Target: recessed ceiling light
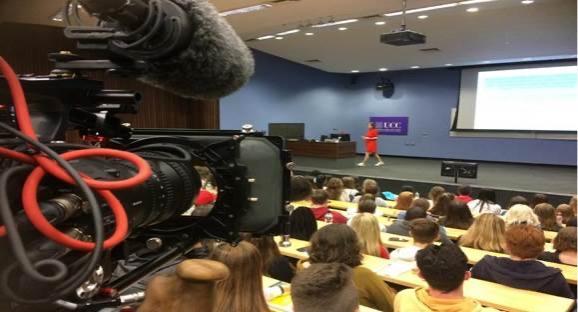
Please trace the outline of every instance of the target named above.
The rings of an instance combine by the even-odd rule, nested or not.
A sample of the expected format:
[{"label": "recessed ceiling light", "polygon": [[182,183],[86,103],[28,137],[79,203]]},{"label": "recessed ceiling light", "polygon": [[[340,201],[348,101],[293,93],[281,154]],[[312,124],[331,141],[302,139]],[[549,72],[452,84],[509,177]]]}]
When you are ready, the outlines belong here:
[{"label": "recessed ceiling light", "polygon": [[419,14],[418,19],[426,19],[430,16],[426,15],[420,15]]},{"label": "recessed ceiling light", "polygon": [[534,3],[534,0],[525,0],[521,1],[521,3],[526,5]]},{"label": "recessed ceiling light", "polygon": [[416,69],[420,68],[420,66],[411,66],[411,69]]},{"label": "recessed ceiling light", "polygon": [[474,13],[479,11],[479,8],[475,7],[472,7],[465,10],[470,13]]},{"label": "recessed ceiling light", "polygon": [[287,35],[297,33],[301,31],[300,29],[295,29],[291,30],[283,32],[278,33],[275,35],[280,36]]},{"label": "recessed ceiling light", "polygon": [[308,32],[304,34],[307,36],[312,36],[315,34],[311,32]]},{"label": "recessed ceiling light", "polygon": [[349,29],[346,27],[339,27],[338,30],[343,31]]},{"label": "recessed ceiling light", "polygon": [[379,26],[384,25],[387,23],[384,21],[378,21],[374,23],[376,24],[374,25],[381,25]]},{"label": "recessed ceiling light", "polygon": [[446,63],[448,64],[445,64],[445,66],[452,66],[454,65],[450,63]]},{"label": "recessed ceiling light", "polygon": [[241,14],[249,13],[253,12],[258,11],[272,7],[272,5],[270,4],[260,4],[258,5],[250,6],[231,10],[222,12],[219,13],[220,16],[227,16]]},{"label": "recessed ceiling light", "polygon": [[316,28],[320,28],[325,27],[339,25],[353,23],[358,21],[358,19],[347,19],[349,20],[344,20],[332,22],[325,23],[321,24],[313,25],[312,27]]},{"label": "recessed ceiling light", "polygon": [[[448,3],[450,4],[445,4],[427,7],[419,8],[408,10],[406,10],[407,15],[408,14],[421,12],[435,10],[452,7],[454,7],[458,5],[458,3]],[[402,11],[396,11],[398,12],[387,13],[383,15],[390,17],[391,16],[398,16],[403,14],[403,12]]]},{"label": "recessed ceiling light", "polygon": [[279,36],[274,38],[277,40],[283,40],[284,38],[285,37],[281,37]]},{"label": "recessed ceiling light", "polygon": [[351,70],[351,73],[359,73],[359,70]]},{"label": "recessed ceiling light", "polygon": [[272,39],[276,37],[272,35],[265,35],[267,36],[258,37],[257,40],[261,40],[259,41],[263,40]]},{"label": "recessed ceiling light", "polygon": [[386,68],[378,68],[380,69],[378,70],[383,72],[389,70]]}]

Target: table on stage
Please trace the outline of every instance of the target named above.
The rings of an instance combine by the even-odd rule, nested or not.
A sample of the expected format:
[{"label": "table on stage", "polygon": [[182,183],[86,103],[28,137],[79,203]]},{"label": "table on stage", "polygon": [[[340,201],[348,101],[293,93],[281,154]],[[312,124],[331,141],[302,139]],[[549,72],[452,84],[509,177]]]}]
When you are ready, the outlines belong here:
[{"label": "table on stage", "polygon": [[330,168],[346,168],[354,166],[356,159],[356,142],[322,142],[300,141],[287,141],[286,148],[291,151],[295,161],[298,165],[305,166],[313,166],[315,167],[322,166]]}]

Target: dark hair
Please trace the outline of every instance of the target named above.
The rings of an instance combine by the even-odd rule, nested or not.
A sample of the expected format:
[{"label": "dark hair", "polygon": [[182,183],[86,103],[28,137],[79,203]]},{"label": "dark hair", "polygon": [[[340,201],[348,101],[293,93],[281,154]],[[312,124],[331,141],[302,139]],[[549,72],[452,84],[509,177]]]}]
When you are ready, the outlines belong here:
[{"label": "dark hair", "polygon": [[333,177],[328,180],[326,186],[326,190],[325,190],[328,195],[328,198],[332,200],[341,200],[342,193],[344,188],[343,181],[339,178],[337,178]]},{"label": "dark hair", "polygon": [[524,205],[529,206],[529,202],[528,201],[525,197],[521,196],[518,195],[513,197],[509,200],[508,207],[509,208],[517,204],[521,204]]},{"label": "dark hair", "polygon": [[485,188],[487,189],[481,189],[478,195],[478,199],[482,202],[481,206],[488,202],[493,203],[495,203],[496,199],[496,194],[494,190],[489,189]]},{"label": "dark hair", "polygon": [[507,227],[505,235],[507,248],[510,255],[516,256],[522,259],[535,259],[543,252],[544,248],[545,239],[543,231],[534,225],[522,224],[513,224]]},{"label": "dark hair", "polygon": [[327,203],[328,199],[328,194],[323,190],[313,190],[313,192],[311,196],[311,200],[313,204],[320,205]]},{"label": "dark hair", "polygon": [[433,221],[425,218],[421,218],[410,221],[410,234],[414,240],[414,242],[426,244],[432,243],[438,238],[439,230],[439,225]]},{"label": "dark hair", "polygon": [[466,203],[460,201],[454,200],[449,204],[446,216],[440,221],[443,225],[447,227],[460,229],[467,230],[473,223],[474,219],[469,208]]},{"label": "dark hair", "polygon": [[352,189],[356,189],[357,187],[356,183],[356,179],[354,177],[348,176],[347,177],[343,177],[342,180],[345,188]]},{"label": "dark hair", "polygon": [[301,240],[309,241],[311,237],[317,230],[317,223],[315,217],[313,213],[310,208],[304,207],[299,207],[293,211],[289,217],[290,223],[290,237]]},{"label": "dark hair", "polygon": [[352,270],[347,265],[340,263],[317,263],[311,265],[307,268],[298,272],[291,283],[291,296],[294,312],[316,312],[335,311],[352,312],[356,310],[358,306],[358,293],[352,279]]},{"label": "dark hair", "polygon": [[430,211],[431,214],[439,216],[445,216],[447,213],[449,205],[454,199],[456,197],[451,193],[447,193],[447,192],[439,196],[437,201],[434,205]]},{"label": "dark hair", "polygon": [[445,189],[441,186],[433,186],[430,190],[428,194],[429,199],[433,201],[435,205],[435,203],[439,197],[440,196],[444,193],[445,193]]},{"label": "dark hair", "polygon": [[556,251],[561,252],[569,250],[576,252],[577,250],[577,227],[568,226],[561,229],[556,236],[553,241],[553,246]]},{"label": "dark hair", "polygon": [[371,199],[364,199],[362,198],[359,202],[357,212],[360,213],[369,213],[374,214],[376,210],[376,204],[375,200]]},{"label": "dark hair", "polygon": [[272,236],[266,235],[258,237],[252,237],[252,235],[247,235],[249,236],[245,239],[259,249],[258,250],[262,260],[262,271],[264,275],[268,275],[268,273],[272,264],[277,258],[281,257],[281,254],[276,242]]},{"label": "dark hair", "polygon": [[412,202],[410,208],[413,207],[417,207],[421,208],[425,211],[427,211],[429,209],[430,205],[429,201],[427,199],[423,198],[414,198]]},{"label": "dark hair", "polygon": [[309,181],[305,177],[301,176],[293,176],[291,179],[291,186],[290,195],[291,201],[299,201],[308,199],[311,195],[312,191],[312,186]]},{"label": "dark hair", "polygon": [[375,122],[370,122],[368,123],[374,130],[376,127],[376,126]]},{"label": "dark hair", "polygon": [[439,246],[435,245],[431,245],[417,252],[416,257],[416,262],[421,274],[431,288],[447,293],[459,288],[464,283],[464,276],[468,268],[468,261],[467,257],[459,247],[451,243],[444,243]]},{"label": "dark hair", "polygon": [[555,208],[551,204],[547,203],[539,203],[534,208],[534,213],[538,216],[542,229],[546,231],[558,231],[560,228],[558,224],[557,224]]},{"label": "dark hair", "polygon": [[566,224],[567,227],[571,226],[573,227],[577,227],[578,225],[578,218],[574,217],[570,219]]},{"label": "dark hair", "polygon": [[309,251],[310,257],[309,259],[311,263],[343,263],[353,268],[360,265],[362,260],[361,247],[355,231],[350,227],[344,224],[329,224],[316,232],[312,237]]},{"label": "dark hair", "polygon": [[412,192],[410,193],[415,194],[416,191],[414,187],[410,185],[402,185],[400,189],[400,193],[405,192]]},{"label": "dark hair", "polygon": [[470,195],[471,193],[471,187],[468,185],[460,185],[459,187],[458,185],[457,193],[460,195]]},{"label": "dark hair", "polygon": [[531,208],[533,208],[537,205],[543,203],[548,203],[548,197],[546,194],[538,193],[534,195],[531,202]]},{"label": "dark hair", "polygon": [[405,218],[403,218],[407,221],[409,221],[420,218],[425,218],[427,217],[427,213],[426,210],[420,207],[412,207],[406,211]]}]

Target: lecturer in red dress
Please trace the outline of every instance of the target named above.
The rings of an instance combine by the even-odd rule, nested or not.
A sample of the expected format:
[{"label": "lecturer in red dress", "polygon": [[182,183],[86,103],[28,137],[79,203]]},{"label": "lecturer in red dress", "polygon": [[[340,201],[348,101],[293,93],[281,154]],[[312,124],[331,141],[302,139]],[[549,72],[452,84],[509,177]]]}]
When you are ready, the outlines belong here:
[{"label": "lecturer in red dress", "polygon": [[365,136],[362,136],[365,142],[366,151],[365,156],[362,162],[357,165],[360,166],[365,166],[367,161],[369,160],[370,156],[374,155],[378,161],[374,166],[383,166],[384,164],[380,157],[378,153],[377,143],[379,134],[374,122],[368,122],[368,130]]}]

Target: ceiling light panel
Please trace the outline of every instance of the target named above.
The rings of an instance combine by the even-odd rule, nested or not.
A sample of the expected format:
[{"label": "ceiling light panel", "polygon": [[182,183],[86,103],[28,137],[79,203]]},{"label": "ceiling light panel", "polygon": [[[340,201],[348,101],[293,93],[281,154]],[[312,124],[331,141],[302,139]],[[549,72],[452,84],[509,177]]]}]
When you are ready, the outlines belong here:
[{"label": "ceiling light panel", "polygon": [[347,19],[349,20],[344,20],[332,22],[325,23],[321,24],[314,25],[311,27],[318,28],[327,27],[331,26],[347,24],[351,23],[358,22],[358,19]]},{"label": "ceiling light panel", "polygon": [[262,10],[272,7],[272,5],[270,4],[261,4],[257,5],[246,7],[231,10],[222,12],[219,13],[219,15],[224,17],[233,15],[244,14]]}]

